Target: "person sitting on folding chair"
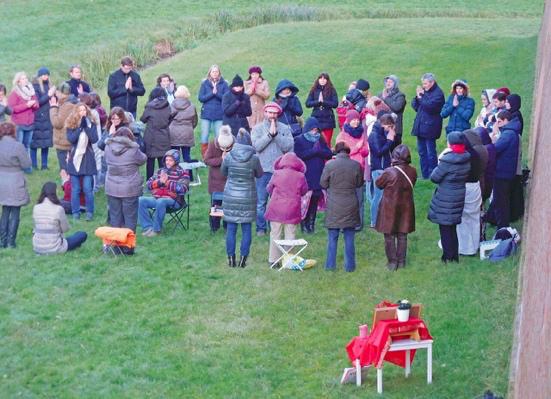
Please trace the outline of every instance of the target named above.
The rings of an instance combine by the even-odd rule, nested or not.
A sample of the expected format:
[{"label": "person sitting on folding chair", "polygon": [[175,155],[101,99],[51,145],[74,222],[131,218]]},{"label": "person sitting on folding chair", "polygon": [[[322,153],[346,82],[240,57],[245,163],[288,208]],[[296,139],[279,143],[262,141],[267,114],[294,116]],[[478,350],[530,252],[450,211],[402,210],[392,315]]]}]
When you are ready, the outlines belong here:
[{"label": "person sitting on folding chair", "polygon": [[[158,235],[161,231],[164,218],[167,210],[177,210],[185,205],[184,197],[189,187],[190,176],[188,172],[179,166],[180,157],[178,150],[168,150],[163,159],[164,167],[159,169],[147,182],[147,186],[153,196],[149,197],[143,196],[139,198],[139,205],[138,214],[143,236],[150,237]],[[151,216],[149,212],[150,208],[155,210]]]}]

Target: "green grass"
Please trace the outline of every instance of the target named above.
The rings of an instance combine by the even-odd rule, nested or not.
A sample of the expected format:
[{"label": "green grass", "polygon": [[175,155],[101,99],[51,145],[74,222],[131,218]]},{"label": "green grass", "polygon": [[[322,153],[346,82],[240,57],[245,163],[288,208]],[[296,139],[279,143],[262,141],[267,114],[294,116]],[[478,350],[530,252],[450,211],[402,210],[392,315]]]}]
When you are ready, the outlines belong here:
[{"label": "green grass", "polygon": [[[518,256],[495,265],[464,257],[458,266],[441,266],[437,227],[425,219],[434,185],[422,180],[416,187],[417,231],[409,237],[409,267],[398,273],[386,272],[382,236],[366,229],[356,237],[358,268],[354,274],[324,272],[325,234],[321,215],[306,254],[320,262],[314,269],[303,273],[267,271],[268,238],[254,238],[250,266],[244,270],[230,270],[225,264],[224,235],[208,233],[208,200],[205,171],[200,172],[205,184],[192,192],[192,230],[140,241],[137,256],[122,259],[100,256],[100,244],[92,231],[106,219],[104,195],[96,196],[96,221],[73,223],[72,230],[83,229],[93,235],[81,250],[61,256],[37,257],[31,252],[31,205],[23,210],[17,251],[2,251],[0,274],[0,336],[4,337],[0,350],[0,397],[67,397],[320,398],[377,397],[373,370],[363,387],[339,385],[340,372],[348,363],[344,346],[357,332],[357,325],[370,322],[374,305],[383,299],[407,298],[425,305],[425,319],[435,340],[433,385],[426,385],[423,353],[419,353],[410,379],[403,378],[402,369],[390,365],[385,367],[385,397],[393,398],[472,398],[489,388],[506,394],[518,269]],[[227,79],[254,63],[262,65],[272,87],[283,77],[291,78],[300,88],[301,100],[320,70],[328,70],[341,96],[349,81],[365,76],[379,90],[383,75],[393,72],[400,77],[409,102],[420,75],[427,70],[434,71],[446,93],[453,78],[464,77],[471,82],[473,94],[484,88],[508,85],[523,96],[526,121],[529,115],[538,18],[508,19],[385,19],[353,21],[362,29],[351,29],[348,21],[278,24],[226,34],[141,73],[148,89],[158,74],[167,70],[192,90],[195,99],[200,80],[211,63],[219,63]],[[42,183],[57,176],[52,172],[36,172],[28,178],[34,200]],[[413,138],[407,134],[414,116],[409,106],[405,116],[405,142],[413,147]]]}]

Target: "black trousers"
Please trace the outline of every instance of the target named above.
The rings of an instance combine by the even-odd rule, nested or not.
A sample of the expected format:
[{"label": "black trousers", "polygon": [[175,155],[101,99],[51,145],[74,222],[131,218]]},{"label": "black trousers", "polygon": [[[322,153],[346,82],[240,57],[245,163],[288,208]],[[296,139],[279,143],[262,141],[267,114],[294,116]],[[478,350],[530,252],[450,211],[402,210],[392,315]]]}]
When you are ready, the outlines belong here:
[{"label": "black trousers", "polygon": [[510,204],[511,194],[512,180],[508,179],[501,179],[497,178],[494,180],[493,191],[493,197],[492,202],[490,205],[489,212],[495,223],[498,228],[504,227],[508,227],[510,223],[511,209],[511,202]]},{"label": "black trousers", "polygon": [[149,158],[148,156],[146,164],[146,180],[148,180],[155,172],[155,160],[157,160],[158,164],[158,168],[160,168],[164,167],[163,162],[163,157],[153,158]]},{"label": "black trousers", "polygon": [[441,241],[442,248],[443,250],[442,261],[459,261],[458,244],[458,240],[456,228],[456,225],[439,225]]}]

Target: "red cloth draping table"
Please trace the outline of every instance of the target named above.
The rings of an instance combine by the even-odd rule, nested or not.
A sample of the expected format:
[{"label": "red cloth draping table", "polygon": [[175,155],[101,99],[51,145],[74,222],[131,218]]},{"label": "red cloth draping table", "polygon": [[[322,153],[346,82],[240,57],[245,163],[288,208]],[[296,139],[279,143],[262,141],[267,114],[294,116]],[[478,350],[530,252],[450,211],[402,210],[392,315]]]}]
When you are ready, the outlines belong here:
[{"label": "red cloth draping table", "polygon": [[[391,342],[391,335],[393,334],[418,331],[421,340],[432,339],[432,338],[423,320],[419,319],[411,318],[405,322],[401,322],[397,320],[389,320],[379,321],[369,336],[365,338],[357,337],[353,338],[349,343],[346,348],[350,361],[354,364],[356,359],[360,359],[361,366],[373,365],[375,367],[379,368],[385,360],[401,367],[405,369],[405,351],[388,352]],[[410,338],[408,336],[392,337],[393,341]],[[413,362],[415,350],[411,350],[411,362]]]}]

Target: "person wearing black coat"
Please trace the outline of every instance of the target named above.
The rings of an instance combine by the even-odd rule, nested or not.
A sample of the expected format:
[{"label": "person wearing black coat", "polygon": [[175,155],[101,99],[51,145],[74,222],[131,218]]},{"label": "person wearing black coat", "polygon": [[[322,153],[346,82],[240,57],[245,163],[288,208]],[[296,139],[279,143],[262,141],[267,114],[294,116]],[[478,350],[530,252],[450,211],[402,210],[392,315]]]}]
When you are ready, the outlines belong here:
[{"label": "person wearing black coat", "polygon": [[129,57],[122,57],[120,68],[111,74],[108,81],[108,95],[110,99],[110,108],[118,106],[131,113],[136,119],[137,101],[137,97],[145,95],[145,89],[139,74],[133,70],[134,65],[133,60]]},{"label": "person wearing black coat", "polygon": [[[516,175],[511,183],[511,190],[510,207],[511,211],[510,218],[512,222],[517,221],[524,213],[524,190],[522,180],[522,145],[519,143],[519,150]],[[522,136],[524,123],[522,114],[520,110],[521,106],[521,97],[517,94],[509,94],[506,99],[506,108],[511,114],[512,121],[518,122],[518,127],[517,131],[519,135],[519,141]]]},{"label": "person wearing black coat", "polygon": [[436,82],[434,75],[430,73],[425,73],[422,78],[422,87],[417,85],[416,94],[412,102],[412,106],[417,114],[414,121],[411,134],[417,137],[417,147],[420,159],[421,172],[424,179],[428,179],[433,170],[437,165],[436,140],[441,136],[442,126],[442,118],[440,114],[442,108],[445,103],[445,98],[444,94]]},{"label": "person wearing black coat", "polygon": [[321,73],[315,81],[310,91],[305,104],[307,108],[313,108],[312,115],[314,117],[318,120],[320,129],[328,146],[332,148],[332,141],[333,131],[336,126],[335,117],[333,109],[338,107],[338,98],[337,93],[332,84],[330,77],[327,73]]},{"label": "person wearing black coat", "polygon": [[240,128],[243,128],[250,132],[250,128],[247,117],[252,115],[252,111],[251,107],[250,98],[244,91],[244,83],[242,79],[238,74],[233,79],[233,80],[230,86],[230,90],[222,97],[222,108],[224,113],[223,120],[223,124],[231,127],[232,134],[236,136]]},{"label": "person wearing black coat", "polygon": [[396,123],[395,125],[396,135],[401,138],[403,133],[403,115],[406,105],[406,99],[404,94],[399,89],[399,78],[395,75],[389,75],[384,78],[384,90],[379,94],[379,98],[381,98],[390,109],[394,113],[397,115]]},{"label": "person wearing black coat", "polygon": [[91,89],[88,83],[81,79],[82,73],[81,67],[78,65],[72,65],[69,71],[70,79],[66,81],[71,88],[71,94],[77,97],[82,93],[91,93]]},{"label": "person wearing black coat", "polygon": [[32,163],[32,169],[38,169],[37,149],[41,149],[41,169],[44,170],[48,169],[48,156],[49,148],[53,146],[53,128],[50,119],[50,98],[55,94],[55,87],[50,87],[49,76],[49,70],[43,67],[38,70],[37,76],[33,84],[39,105],[39,109],[35,110],[34,129],[33,135],[30,147],[30,152]]},{"label": "person wearing black coat", "polygon": [[303,131],[296,117],[302,116],[303,112],[302,106],[297,96],[299,90],[290,80],[284,79],[278,83],[273,100],[275,102],[284,110],[278,118],[278,121],[289,126],[294,137],[300,135]]},{"label": "person wearing black coat", "polygon": [[450,132],[447,137],[448,141],[448,148],[440,155],[438,164],[431,174],[430,180],[438,185],[430,204],[428,219],[432,222],[439,225],[440,234],[443,253],[441,258],[442,262],[459,262],[458,240],[456,227],[461,221],[465,199],[466,183],[471,168],[470,161],[470,155],[467,151],[461,132]]}]

